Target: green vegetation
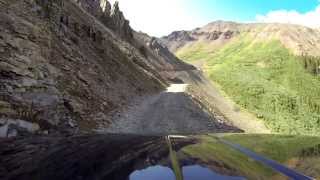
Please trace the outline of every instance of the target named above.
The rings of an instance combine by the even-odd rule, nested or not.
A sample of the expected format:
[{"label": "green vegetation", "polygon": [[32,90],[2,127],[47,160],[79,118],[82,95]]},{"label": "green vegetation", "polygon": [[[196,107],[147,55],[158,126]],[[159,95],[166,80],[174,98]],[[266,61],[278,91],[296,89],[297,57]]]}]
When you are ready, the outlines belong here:
[{"label": "green vegetation", "polygon": [[[201,139],[201,143],[184,147],[181,151],[192,157],[201,159],[201,161],[210,166],[211,163],[218,164],[223,167],[227,167],[235,170],[237,174],[241,174],[251,179],[287,179],[277,174],[272,170],[255,161],[238,151],[233,149],[219,141],[219,138],[221,138],[233,143],[238,144],[268,158],[275,160],[311,177],[320,177],[320,164],[319,151],[320,137],[304,136],[278,135],[232,134],[225,134],[219,137],[212,135],[197,137]],[[304,152],[306,152],[312,148],[314,153],[307,156],[304,156]],[[314,151],[314,147],[318,148]]]},{"label": "green vegetation", "polygon": [[233,135],[224,136],[223,138],[231,142],[238,144],[251,150],[257,153],[277,161],[290,167],[297,171],[305,174],[316,179],[320,178],[320,137],[304,136],[296,136],[274,135],[264,135],[242,134]]},{"label": "green vegetation", "polygon": [[192,145],[186,147],[182,149],[182,152],[186,153],[186,154],[196,158],[201,159],[205,163],[209,164],[213,162],[218,162],[221,166],[225,166],[230,168],[237,172],[236,174],[241,174],[246,177],[250,177],[250,179],[265,179],[265,177],[270,177],[276,174],[272,170],[253,160],[240,152],[237,151],[222,143],[216,138],[212,136],[200,136],[201,142],[200,144]]},{"label": "green vegetation", "polygon": [[227,135],[222,138],[229,141],[240,145],[267,157],[277,161],[281,163],[285,163],[292,158],[300,157],[304,149],[308,149],[309,148],[314,147],[320,144],[320,138],[318,137],[307,136],[275,135],[266,135],[244,134],[236,134],[231,135]]},{"label": "green vegetation", "polygon": [[[219,84],[224,92],[234,100],[237,104],[253,113],[259,118],[265,120],[266,125],[275,132],[290,134],[299,134],[320,135],[320,76],[308,72],[308,68],[314,69],[313,61],[308,60],[307,66],[304,57],[296,57],[277,40],[260,41],[252,38],[248,35],[243,35],[229,43],[215,53],[208,50],[210,45],[206,46],[202,43],[196,44],[192,47],[181,49],[177,54],[180,58],[190,62],[194,62],[198,60],[206,60],[204,70],[210,79]],[[193,47],[197,52],[193,55],[194,52],[189,50]]]},{"label": "green vegetation", "polygon": [[203,42],[198,42],[189,46],[184,47],[177,52],[176,54],[179,58],[184,60],[190,63],[201,60],[210,60],[210,58],[214,57],[216,47],[215,49],[215,47]]}]

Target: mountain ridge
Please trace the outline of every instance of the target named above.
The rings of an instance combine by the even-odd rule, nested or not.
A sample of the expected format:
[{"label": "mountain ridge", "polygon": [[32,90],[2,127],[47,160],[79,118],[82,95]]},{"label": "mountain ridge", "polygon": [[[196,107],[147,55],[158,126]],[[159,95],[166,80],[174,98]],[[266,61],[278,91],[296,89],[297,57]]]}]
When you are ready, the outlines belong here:
[{"label": "mountain ridge", "polygon": [[216,45],[220,47],[226,43],[242,34],[246,33],[254,38],[259,41],[274,39],[280,40],[283,45],[287,48],[291,50],[295,55],[300,55],[307,54],[313,56],[319,56],[320,54],[318,50],[320,47],[320,30],[299,25],[278,23],[240,23],[229,21],[214,21],[202,27],[189,31],[176,31],[168,35],[161,38],[162,43],[164,43],[171,51],[175,53],[180,49],[186,46],[192,46],[193,43],[200,42],[211,43]]},{"label": "mountain ridge", "polygon": [[213,84],[218,86],[223,93],[242,109],[251,113],[257,118],[264,120],[265,125],[273,132],[289,134],[303,134],[318,135],[320,118],[320,93],[320,60],[319,56],[320,34],[317,30],[301,26],[281,24],[244,24],[226,23],[219,21],[191,31],[182,31],[173,33],[162,40],[179,58],[196,66],[203,71]]}]

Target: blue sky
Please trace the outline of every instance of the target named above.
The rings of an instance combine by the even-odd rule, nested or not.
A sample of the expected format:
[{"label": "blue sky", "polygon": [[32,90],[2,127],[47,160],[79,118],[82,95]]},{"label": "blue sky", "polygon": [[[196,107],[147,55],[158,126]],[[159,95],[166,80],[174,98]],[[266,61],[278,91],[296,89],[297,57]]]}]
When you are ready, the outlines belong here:
[{"label": "blue sky", "polygon": [[[188,30],[205,25],[210,22],[218,20],[225,20],[241,22],[274,22],[298,24],[313,27],[320,27],[320,11],[319,0],[119,0],[121,10],[122,10],[134,29],[142,31],[154,36],[161,36],[166,35],[176,30]],[[116,0],[111,0],[109,1],[113,2]]]},{"label": "blue sky", "polygon": [[219,19],[245,22],[246,21],[255,21],[256,15],[259,14],[264,15],[271,11],[282,10],[295,10],[301,13],[305,13],[315,9],[315,7],[319,4],[319,0],[201,0],[195,1],[191,0],[186,0],[187,3],[189,1],[189,8],[194,10],[209,21],[212,20]]}]

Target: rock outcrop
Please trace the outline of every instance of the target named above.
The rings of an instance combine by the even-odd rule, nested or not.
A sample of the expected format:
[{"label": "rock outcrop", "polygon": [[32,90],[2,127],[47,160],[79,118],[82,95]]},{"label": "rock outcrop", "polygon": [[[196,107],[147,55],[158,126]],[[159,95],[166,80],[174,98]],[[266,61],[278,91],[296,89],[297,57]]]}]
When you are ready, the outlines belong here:
[{"label": "rock outcrop", "polygon": [[72,0],[74,1],[89,13],[96,17],[102,16],[104,9],[102,8],[106,7],[106,4],[110,4],[106,1],[102,2],[99,1],[101,0]]},{"label": "rock outcrop", "polygon": [[[173,52],[177,49],[178,49],[186,44],[187,43],[196,40],[196,39],[192,37],[191,33],[186,31],[176,31],[169,34],[169,35],[162,38],[161,39],[162,43],[165,44],[166,47],[170,47],[168,48]],[[195,33],[192,34],[195,35]]]},{"label": "rock outcrop", "polygon": [[133,37],[133,32],[129,24],[129,21],[125,19],[125,18],[122,12],[120,11],[118,2],[116,1],[112,8],[110,16],[112,21],[112,24],[110,28],[114,30],[120,37],[125,38],[128,40],[132,39]]},{"label": "rock outcrop", "polygon": [[193,70],[196,68],[195,67],[186,63],[185,63],[177,58],[176,56],[172,54],[166,46],[164,46],[158,38],[148,36],[147,34],[140,32],[134,32],[135,45],[142,53],[143,54],[148,57],[150,63],[156,68],[158,72],[183,71],[181,70]]},{"label": "rock outcrop", "polygon": [[119,37],[128,41],[131,41],[133,36],[133,30],[131,29],[129,21],[125,18],[121,10],[120,10],[118,1],[115,2],[113,6],[106,0],[73,0],[75,1],[84,9],[99,20],[105,25],[114,31]]}]

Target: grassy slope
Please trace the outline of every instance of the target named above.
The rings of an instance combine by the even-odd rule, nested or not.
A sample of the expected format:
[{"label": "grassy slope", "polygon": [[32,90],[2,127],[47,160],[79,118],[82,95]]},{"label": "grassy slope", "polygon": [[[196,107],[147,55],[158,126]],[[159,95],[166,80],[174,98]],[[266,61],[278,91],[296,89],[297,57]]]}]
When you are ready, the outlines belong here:
[{"label": "grassy slope", "polygon": [[[298,171],[316,179],[320,179],[320,159],[319,155],[320,151],[319,147],[320,143],[320,137],[302,136],[294,136],[272,135],[263,135],[243,134],[241,135],[234,135],[224,136],[223,138],[234,143],[239,144],[260,154],[270,158],[288,166]],[[308,151],[308,155],[303,155],[303,151],[304,152],[311,148],[313,149]],[[318,147],[314,149],[313,147]]]},{"label": "grassy slope", "polygon": [[[320,159],[316,153],[315,156],[310,155],[310,158],[315,159],[311,163],[308,158],[300,155],[304,150],[316,146],[320,143],[320,137],[302,136],[269,135],[239,134],[232,134],[219,137],[235,143],[239,144],[259,154],[287,165],[300,172],[313,177],[319,177],[320,175],[319,169],[320,169],[319,163]],[[229,166],[238,170],[242,174],[252,179],[276,179],[276,175],[275,172],[257,162],[252,160],[243,154],[235,150],[224,144],[220,143],[218,139],[214,136],[204,136],[200,137],[202,141],[198,144],[185,147],[182,151],[188,154],[201,159],[202,160],[209,163],[213,161],[223,162]],[[290,166],[289,161],[297,158],[299,161],[300,167]],[[283,178],[279,177],[277,178],[281,179]]]},{"label": "grassy slope", "polygon": [[196,43],[189,45],[183,48],[176,52],[176,56],[188,62],[188,63],[192,63],[201,60],[208,60],[213,57],[214,57],[216,47],[212,46],[209,44],[202,42],[196,42]]},{"label": "grassy slope", "polygon": [[299,157],[301,154],[302,150],[308,148],[313,147],[320,144],[320,138],[318,137],[307,136],[273,135],[266,135],[244,134],[237,134],[235,135],[229,135],[222,137],[225,139],[234,143],[239,144],[255,152],[277,161],[281,163],[286,163],[290,158]]},{"label": "grassy slope", "polygon": [[263,118],[269,128],[276,132],[291,134],[305,134],[320,135],[320,78],[309,74],[303,67],[300,60],[294,56],[276,40],[265,42],[256,41],[248,35],[245,34],[226,45],[216,53],[210,52],[210,45],[207,46],[203,43],[198,43],[192,46],[180,50],[177,54],[180,58],[190,62],[194,62],[198,60],[206,60],[205,71],[210,78],[222,86],[222,90],[226,92],[236,103],[256,114],[259,118]]},{"label": "grassy slope", "polygon": [[265,179],[265,177],[270,177],[274,175],[274,172],[270,168],[266,167],[243,154],[239,152],[220,142],[215,137],[209,136],[203,136],[199,138],[201,139],[201,143],[199,144],[188,146],[182,149],[183,152],[187,154],[200,159],[204,162],[209,164],[216,161],[225,164],[230,167],[236,170],[237,174],[241,174],[243,176],[249,177],[249,179]]}]

